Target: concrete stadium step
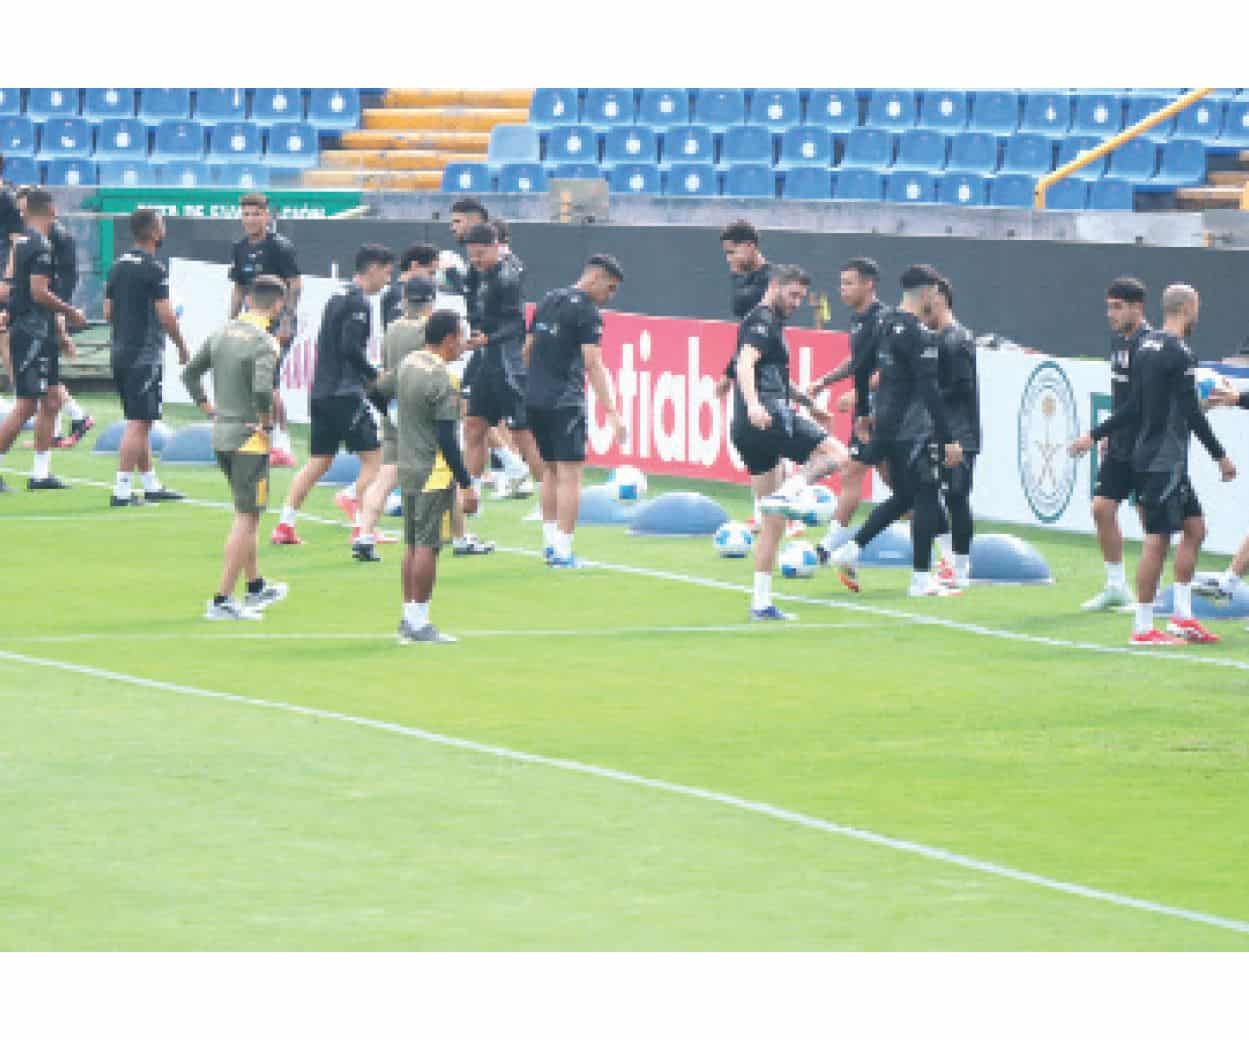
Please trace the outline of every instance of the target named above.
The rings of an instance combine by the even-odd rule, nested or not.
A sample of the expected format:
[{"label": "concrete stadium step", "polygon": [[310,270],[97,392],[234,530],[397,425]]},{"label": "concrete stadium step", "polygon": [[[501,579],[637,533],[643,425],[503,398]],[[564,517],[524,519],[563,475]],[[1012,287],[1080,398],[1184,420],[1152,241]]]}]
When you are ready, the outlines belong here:
[{"label": "concrete stadium step", "polygon": [[387,90],[383,103],[386,108],[411,109],[433,107],[440,108],[471,107],[502,109],[522,109],[528,112],[533,92],[529,89],[472,90],[454,89],[423,89],[401,88]]},{"label": "concrete stadium step", "polygon": [[427,170],[399,171],[387,170],[363,171],[318,169],[305,171],[303,175],[303,184],[309,187],[326,188],[353,188],[375,190],[436,190],[441,187],[442,175],[441,170]]},{"label": "concrete stadium step", "polygon": [[499,124],[517,124],[526,122],[528,118],[528,109],[420,108],[386,108],[366,110],[362,115],[362,128],[368,129],[413,130],[431,129],[461,131],[488,131]]},{"label": "concrete stadium step", "polygon": [[1222,170],[1220,171],[1211,171],[1208,176],[1209,182],[1213,185],[1227,185],[1242,186],[1249,181],[1249,170]]},{"label": "concrete stadium step", "polygon": [[484,158],[488,148],[490,135],[488,131],[433,130],[419,131],[368,130],[345,131],[340,137],[340,146],[346,149],[377,150],[443,150],[474,154]]},{"label": "concrete stadium step", "polygon": [[1187,210],[1214,209],[1234,209],[1240,207],[1244,188],[1234,185],[1206,185],[1197,187],[1179,188],[1176,192],[1177,208]]},{"label": "concrete stadium step", "polygon": [[321,163],[324,168],[339,170],[442,170],[449,162],[480,162],[483,158],[482,152],[465,152],[422,150],[362,150],[328,150],[321,153]]}]

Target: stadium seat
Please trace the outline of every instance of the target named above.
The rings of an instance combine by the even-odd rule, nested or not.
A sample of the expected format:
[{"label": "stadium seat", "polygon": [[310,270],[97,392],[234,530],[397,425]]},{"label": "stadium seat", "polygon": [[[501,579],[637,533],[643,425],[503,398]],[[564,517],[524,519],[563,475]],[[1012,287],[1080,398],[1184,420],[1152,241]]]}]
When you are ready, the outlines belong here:
[{"label": "stadium seat", "polygon": [[1214,145],[1215,150],[1238,150],[1249,147],[1249,101],[1230,101],[1226,108],[1222,132]]},{"label": "stadium seat", "polygon": [[153,88],[140,90],[139,115],[147,121],[152,122],[174,119],[186,120],[191,117],[190,90],[184,88],[162,89]]},{"label": "stadium seat", "polygon": [[204,155],[204,129],[200,124],[184,119],[163,120],[156,128],[154,145],[152,154],[154,159],[170,160],[197,160]]},{"label": "stadium seat", "polygon": [[1204,183],[1207,175],[1206,152],[1204,144],[1200,140],[1173,138],[1161,145],[1161,158],[1158,172],[1150,181],[1137,187],[1146,190],[1171,190],[1175,188],[1193,186]]},{"label": "stadium seat", "polygon": [[717,174],[714,167],[709,163],[695,163],[679,162],[671,165],[667,173],[665,184],[665,194],[672,196],[714,196],[718,194]]},{"label": "stadium seat", "polygon": [[840,200],[871,201],[882,202],[884,191],[884,176],[876,170],[851,168],[838,170],[833,193],[834,198]]},{"label": "stadium seat", "polygon": [[915,92],[911,90],[884,90],[878,89],[872,91],[869,97],[867,114],[864,125],[868,127],[896,131],[904,130],[916,125],[917,103]]},{"label": "stadium seat", "polygon": [[539,162],[541,157],[541,145],[537,128],[529,124],[501,124],[491,128],[487,158],[488,164],[494,167],[511,162]]},{"label": "stadium seat", "polygon": [[714,141],[709,127],[694,125],[670,129],[663,134],[661,167],[665,168],[674,163],[711,163],[714,159]]},{"label": "stadium seat", "polygon": [[727,127],[745,122],[745,102],[744,93],[741,89],[732,88],[728,89],[700,89],[695,92],[693,122],[710,126],[715,132],[723,132]]},{"label": "stadium seat", "polygon": [[756,89],[753,93],[750,103],[748,122],[755,125],[765,126],[778,133],[790,127],[797,126],[800,122],[800,102],[798,90],[789,89],[779,90],[775,89],[765,90]]},{"label": "stadium seat", "polygon": [[952,172],[948,169],[941,179],[938,191],[938,201],[944,204],[962,206],[979,206],[986,204],[987,194],[987,178],[976,172]]},{"label": "stadium seat", "polygon": [[1134,198],[1133,185],[1127,181],[1107,177],[1090,183],[1088,209],[1095,210],[1129,211],[1134,209]]},{"label": "stadium seat", "polygon": [[1087,181],[1069,177],[1055,183],[1047,189],[1045,207],[1050,210],[1082,210],[1086,208],[1089,186]]},{"label": "stadium seat", "polygon": [[446,192],[478,194],[491,192],[493,188],[493,180],[489,169],[485,163],[450,163],[443,169],[442,191]]},{"label": "stadium seat", "polygon": [[40,136],[39,154],[41,158],[66,157],[76,157],[87,158],[93,153],[91,126],[81,117],[50,118],[43,126]]},{"label": "stadium seat", "polygon": [[[1073,160],[1082,152],[1091,150],[1101,143],[1102,139],[1090,136],[1071,136],[1062,140],[1059,150],[1058,167]],[[1098,179],[1105,174],[1109,162],[1105,156],[1068,175],[1069,177],[1085,181]]]},{"label": "stadium seat", "polygon": [[591,127],[579,125],[562,125],[553,127],[548,134],[545,159],[549,163],[564,162],[597,162],[599,157],[598,142],[598,135]]},{"label": "stadium seat", "polygon": [[252,103],[251,120],[265,126],[283,122],[300,121],[304,116],[303,94],[301,90],[294,88],[261,88],[254,91]]},{"label": "stadium seat", "polygon": [[1052,137],[1061,137],[1067,134],[1071,125],[1072,105],[1070,94],[1052,92],[1030,92],[1024,96],[1023,116],[1020,130],[1027,133],[1044,135]]},{"label": "stadium seat", "polygon": [[827,167],[796,167],[785,172],[782,177],[780,194],[783,198],[828,200],[832,193],[832,175]]},{"label": "stadium seat", "polygon": [[598,130],[604,132],[613,127],[630,125],[634,124],[636,105],[633,88],[592,88],[587,91],[583,121]]},{"label": "stadium seat", "polygon": [[997,167],[998,146],[996,137],[989,133],[981,132],[966,132],[955,135],[951,141],[949,157],[946,164],[946,171],[991,174]]},{"label": "stadium seat", "polygon": [[95,124],[107,119],[129,119],[135,115],[135,91],[131,88],[90,88],[85,91],[83,116]]},{"label": "stadium seat", "polygon": [[648,126],[612,127],[604,136],[603,153],[603,166],[608,167],[618,163],[644,163],[655,164],[658,159],[658,136],[655,130]]},{"label": "stadium seat", "polygon": [[887,175],[886,192],[886,201],[898,203],[932,203],[936,201],[936,178],[930,173],[919,170],[892,171]]},{"label": "stadium seat", "polygon": [[942,131],[949,133],[963,130],[966,126],[968,118],[968,97],[965,91],[935,90],[926,90],[921,93],[918,127]]},{"label": "stadium seat", "polygon": [[573,179],[596,180],[603,176],[603,172],[598,164],[586,162],[587,163],[563,163],[546,166],[548,179]]},{"label": "stadium seat", "polygon": [[1157,168],[1158,146],[1153,140],[1141,137],[1125,141],[1109,154],[1108,176],[1138,183],[1142,183],[1152,178]]},{"label": "stadium seat", "polygon": [[687,124],[690,117],[690,101],[688,91],[684,89],[662,88],[646,88],[641,91],[637,117],[637,123],[657,128]]},{"label": "stadium seat", "polygon": [[316,129],[305,123],[292,123],[277,123],[268,128],[265,161],[272,166],[285,166],[303,168],[314,166],[318,163],[318,143]]},{"label": "stadium seat", "polygon": [[1076,95],[1075,112],[1071,129],[1073,133],[1106,137],[1119,132],[1123,127],[1123,106],[1120,98],[1116,95],[1100,93]]},{"label": "stadium seat", "polygon": [[974,92],[971,101],[971,114],[968,126],[969,130],[994,134],[1001,136],[1012,134],[1018,129],[1020,117],[1018,92],[1012,91],[999,91],[983,90]]},{"label": "stadium seat", "polygon": [[148,130],[144,123],[134,118],[109,118],[102,121],[96,132],[96,145],[95,154],[101,158],[146,158],[148,151]]},{"label": "stadium seat", "polygon": [[40,169],[39,165],[32,157],[12,155],[4,158],[4,166],[3,173],[5,181],[15,185],[30,184],[37,184],[41,182]]},{"label": "stadium seat", "polygon": [[722,168],[734,163],[764,163],[770,166],[773,162],[773,140],[771,131],[767,127],[755,125],[730,126],[724,134],[721,146],[719,164]]},{"label": "stadium seat", "polygon": [[1223,127],[1225,102],[1207,96],[1181,112],[1176,118],[1175,137],[1200,140],[1213,143],[1218,137]]},{"label": "stadium seat", "polygon": [[840,168],[865,168],[882,169],[890,165],[892,160],[893,146],[892,135],[884,130],[872,128],[858,128],[850,132],[847,138],[844,153],[840,164]]},{"label": "stadium seat", "polygon": [[829,131],[821,127],[805,126],[796,126],[788,129],[782,135],[779,160],[777,166],[781,171],[806,166],[820,167],[826,169],[832,165],[833,155],[833,139]]},{"label": "stadium seat", "polygon": [[241,88],[201,88],[194,92],[195,119],[204,124],[237,123],[246,120],[246,91]]},{"label": "stadium seat", "polygon": [[34,124],[25,116],[0,116],[0,156],[10,159],[19,156],[34,156],[36,149],[36,134]]},{"label": "stadium seat", "polygon": [[155,171],[144,159],[115,159],[98,162],[98,184],[104,187],[134,187],[155,185],[157,183]]},{"label": "stadium seat", "polygon": [[263,153],[262,130],[257,124],[250,122],[223,122],[209,128],[210,143],[209,156],[212,161],[260,162]]},{"label": "stadium seat", "polygon": [[547,174],[540,163],[512,163],[501,166],[498,179],[498,190],[503,193],[514,194],[541,193],[547,191]]},{"label": "stadium seat", "polygon": [[557,125],[579,122],[579,104],[576,90],[569,88],[538,88],[533,93],[530,106],[529,123],[545,129]]},{"label": "stadium seat", "polygon": [[314,88],[309,91],[308,103],[307,122],[320,129],[330,130],[355,128],[359,126],[361,112],[359,92],[356,88]]},{"label": "stadium seat", "polygon": [[1036,175],[1047,173],[1053,169],[1054,149],[1053,141],[1048,137],[1033,134],[1019,133],[1006,139],[1001,171],[1005,173],[1018,173]]},{"label": "stadium seat", "polygon": [[859,125],[858,114],[858,104],[854,91],[845,89],[820,89],[812,91],[808,99],[805,124],[824,127],[836,135],[843,135]]},{"label": "stadium seat", "polygon": [[270,168],[254,161],[253,163],[231,163],[217,167],[215,172],[217,185],[223,187],[251,190],[266,187],[270,181]]},{"label": "stadium seat", "polygon": [[86,186],[95,185],[97,180],[96,164],[90,160],[79,158],[56,158],[47,163],[45,170],[44,184],[50,186]]},{"label": "stadium seat", "polygon": [[0,117],[9,116],[17,116],[22,114],[21,88],[0,88]]},{"label": "stadium seat", "polygon": [[1008,172],[999,174],[989,182],[989,204],[993,206],[1031,208],[1034,204],[1034,197],[1036,178],[1029,174]]},{"label": "stadium seat", "polygon": [[75,88],[31,88],[27,94],[26,114],[33,122],[43,122],[50,119],[71,117],[79,115],[79,91]]},{"label": "stadium seat", "polygon": [[727,196],[744,197],[776,198],[776,176],[770,164],[760,163],[743,163],[729,166],[725,174],[723,194]]},{"label": "stadium seat", "polygon": [[200,162],[188,162],[177,161],[168,163],[155,164],[158,183],[164,186],[174,186],[186,188],[204,187],[213,185],[212,169],[208,164]]},{"label": "stadium seat", "polygon": [[898,171],[938,171],[944,167],[946,159],[948,139],[944,133],[930,129],[916,128],[905,131],[899,138],[897,155],[892,169]]},{"label": "stadium seat", "polygon": [[[1125,126],[1129,127],[1144,119],[1168,105],[1174,99],[1155,95],[1132,95],[1129,99]],[[1156,141],[1166,140],[1172,136],[1175,130],[1176,118],[1172,117],[1140,135]]]},{"label": "stadium seat", "polygon": [[612,192],[628,194],[660,194],[662,190],[662,181],[658,165],[654,163],[621,162],[613,166],[610,173],[609,185]]}]

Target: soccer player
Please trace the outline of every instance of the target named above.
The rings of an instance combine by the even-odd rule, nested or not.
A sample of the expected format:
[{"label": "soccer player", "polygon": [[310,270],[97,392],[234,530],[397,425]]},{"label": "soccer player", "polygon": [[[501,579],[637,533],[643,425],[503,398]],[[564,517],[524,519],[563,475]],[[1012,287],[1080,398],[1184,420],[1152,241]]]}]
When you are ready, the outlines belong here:
[{"label": "soccer player", "polygon": [[[1082,604],[1083,611],[1102,611],[1129,604],[1123,556],[1123,538],[1118,519],[1120,505],[1134,492],[1132,459],[1136,430],[1125,427],[1117,430],[1105,441],[1092,501],[1092,514],[1105,565],[1106,583],[1102,591]],[[1146,287],[1135,277],[1122,276],[1112,281],[1106,292],[1107,319],[1112,333],[1110,360],[1111,373],[1112,411],[1122,408],[1129,398],[1133,359],[1144,336],[1152,331],[1145,318]]]},{"label": "soccer player", "polygon": [[[1087,453],[1094,442],[1122,429],[1136,432],[1131,455],[1133,485],[1142,508],[1145,537],[1137,573],[1137,605],[1130,645],[1171,645],[1186,642],[1210,643],[1220,641],[1192,616],[1192,580],[1206,527],[1200,503],[1188,478],[1188,445],[1193,432],[1218,465],[1223,481],[1235,479],[1236,468],[1216,438],[1200,406],[1194,379],[1195,359],[1186,342],[1200,313],[1198,292],[1187,284],[1170,284],[1162,295],[1163,329],[1146,333],[1134,351],[1129,398],[1090,433],[1079,436],[1068,448],[1076,458]],[[1182,533],[1174,565],[1174,608],[1166,632],[1154,628],[1154,598],[1174,533]]]},{"label": "soccer player", "polygon": [[770,267],[759,247],[759,236],[755,227],[748,221],[739,219],[728,224],[722,231],[720,237],[732,280],[731,307],[733,315],[740,320],[758,306],[767,290],[770,279]]},{"label": "soccer player", "polygon": [[273,466],[294,467],[289,431],[279,388],[280,373],[296,331],[297,309],[302,289],[302,280],[294,246],[287,238],[270,229],[270,213],[268,198],[260,193],[248,193],[240,199],[241,218],[244,236],[232,245],[229,275],[232,285],[229,316],[233,318],[239,313],[247,287],[254,278],[265,273],[282,279],[286,287],[286,307],[278,320],[277,334],[281,347],[281,356],[275,374],[273,411],[276,419],[271,460]]},{"label": "soccer player", "polygon": [[[771,582],[778,546],[786,527],[786,514],[795,495],[804,487],[827,476],[844,465],[849,457],[844,446],[811,420],[794,412],[792,402],[799,401],[818,413],[808,398],[790,388],[789,353],[783,334],[784,321],[803,303],[811,283],[808,274],[796,265],[772,266],[770,283],[761,303],[748,314],[739,327],[736,356],[734,411],[730,432],[732,441],[751,476],[751,485],[764,518],[756,548],[751,620],[791,620],[771,602]],[[802,469],[782,485],[779,464],[785,457],[801,465]]]},{"label": "soccer player", "polygon": [[384,289],[381,300],[381,311],[384,330],[389,328],[391,323],[405,317],[408,311],[405,287],[409,279],[422,278],[433,283],[437,276],[438,268],[438,250],[433,245],[426,243],[416,243],[402,253],[399,260],[397,278]]},{"label": "soccer player", "polygon": [[81,311],[59,298],[51,288],[54,271],[51,247],[47,237],[56,214],[52,195],[44,189],[33,189],[26,197],[26,226],[15,242],[12,259],[13,285],[10,295],[10,348],[14,379],[15,405],[0,426],[0,458],[9,449],[26,421],[35,415],[35,456],[27,490],[60,490],[68,486],[50,473],[51,446],[53,423],[59,403],[59,342],[55,329],[55,318],[62,314],[73,328],[87,324]]},{"label": "soccer player", "polygon": [[[260,620],[264,608],[287,597],[286,584],[266,581],[258,570],[258,534],[260,517],[268,503],[270,454],[269,435],[272,429],[273,377],[281,347],[268,330],[286,306],[288,288],[280,277],[260,274],[249,281],[245,294],[246,309],[206,340],[182,372],[182,379],[193,402],[214,420],[212,441],[218,462],[232,491],[235,515],[225,544],[223,578],[203,617],[212,621]],[[216,404],[209,403],[203,387],[203,376],[211,370]],[[246,594],[242,605],[233,596],[240,573],[246,574]]]},{"label": "soccer player", "polygon": [[[132,214],[129,221],[134,246],[115,260],[106,283],[104,313],[112,325],[111,361],[114,381],[121,399],[126,426],[119,450],[119,465],[109,505],[115,508],[182,499],[181,493],[164,488],[155,473],[150,446],[151,425],[162,416],[162,385],[165,333],[173,340],[181,363],[185,364],[190,356],[169,297],[169,281],[165,266],[154,257],[166,232],[163,218],[155,209],[138,208]],[[139,469],[144,497],[140,498],[132,490],[132,471]]]},{"label": "soccer player", "polygon": [[[352,556],[360,562],[379,562],[381,558],[376,551],[375,529],[387,497],[398,482],[398,429],[385,407],[382,411],[382,460],[377,476],[367,488],[362,501],[357,524],[352,533]],[[404,280],[405,316],[390,323],[383,341],[383,375],[396,372],[408,355],[425,347],[425,333],[427,320],[433,311],[436,294],[434,283],[428,278],[417,276]],[[458,395],[458,380],[453,377]]]},{"label": "soccer player", "polygon": [[310,459],[295,476],[270,541],[274,544],[296,545],[302,543],[295,530],[296,513],[310,491],[329,469],[340,445],[359,456],[361,464],[356,487],[357,501],[377,475],[381,455],[377,428],[365,391],[377,378],[377,369],[368,361],[367,350],[371,326],[371,308],[367,297],[379,293],[389,281],[395,258],[393,252],[382,244],[365,244],[357,250],[354,263],[355,275],[349,287],[331,297],[325,306],[318,335],[316,365],[310,395]]},{"label": "soccer player", "polygon": [[875,399],[875,416],[870,415],[868,393],[870,374],[866,369],[856,372],[856,431],[862,444],[859,458],[872,463],[887,462],[892,483],[892,496],[875,508],[857,534],[832,554],[843,584],[858,593],[857,564],[862,549],[880,532],[912,510],[913,571],[909,596],[932,596],[958,593],[941,585],[930,573],[933,541],[943,522],[939,493],[940,467],[955,468],[963,461],[963,448],[953,435],[938,384],[938,344],[923,322],[931,319],[940,276],[929,264],[908,267],[901,276],[902,299],[898,307],[882,316],[882,330],[878,345],[880,380]]},{"label": "soccer player", "polygon": [[[1249,569],[1249,535],[1242,542],[1227,569],[1217,579],[1216,587],[1213,591],[1222,596],[1231,597],[1241,588],[1244,575]],[[1212,407],[1237,407],[1249,410],[1249,391],[1242,392],[1229,388],[1214,388],[1208,397]]]},{"label": "soccer player", "polygon": [[523,350],[528,373],[525,406],[542,463],[541,502],[544,555],[550,567],[577,568],[572,541],[579,511],[587,432],[586,377],[603,407],[615,438],[623,443],[627,431],[613,403],[609,380],[601,358],[602,321],[598,309],[610,300],[624,278],[620,264],[610,255],[599,254],[589,257],[576,284],[547,293],[536,309]]},{"label": "soccer player", "polygon": [[436,577],[437,555],[450,534],[449,515],[457,484],[465,513],[476,511],[477,496],[461,456],[456,430],[460,414],[460,397],[447,370],[464,348],[461,319],[453,310],[435,311],[425,324],[425,348],[410,353],[395,373],[386,372],[379,384],[379,393],[388,397],[393,394],[398,415],[398,477],[402,489],[406,549],[402,567],[403,613],[398,632],[400,644],[455,642],[455,638],[439,631],[430,621],[430,604]]}]

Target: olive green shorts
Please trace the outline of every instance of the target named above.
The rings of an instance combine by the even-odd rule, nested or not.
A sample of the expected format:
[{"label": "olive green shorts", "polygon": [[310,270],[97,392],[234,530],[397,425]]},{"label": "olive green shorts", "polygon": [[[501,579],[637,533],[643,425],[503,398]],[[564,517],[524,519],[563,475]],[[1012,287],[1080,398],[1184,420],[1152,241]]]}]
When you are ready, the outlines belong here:
[{"label": "olive green shorts", "polygon": [[453,486],[435,491],[411,492],[405,491],[403,498],[405,541],[408,546],[438,549],[451,538],[450,523],[455,491]]},{"label": "olive green shorts", "polygon": [[384,429],[382,443],[382,465],[396,465],[398,461],[397,440],[398,435]]},{"label": "olive green shorts", "polygon": [[219,465],[231,487],[236,512],[250,514],[261,514],[267,509],[269,489],[269,453],[217,452],[216,454]]}]

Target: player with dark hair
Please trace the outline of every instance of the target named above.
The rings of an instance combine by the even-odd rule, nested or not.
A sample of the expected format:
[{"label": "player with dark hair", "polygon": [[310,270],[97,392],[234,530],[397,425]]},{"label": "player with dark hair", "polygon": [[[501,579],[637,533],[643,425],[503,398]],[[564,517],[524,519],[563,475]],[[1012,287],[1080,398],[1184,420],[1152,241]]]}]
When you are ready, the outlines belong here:
[{"label": "player with dark hair", "polygon": [[286,237],[270,229],[271,216],[268,198],[262,193],[247,193],[240,200],[241,220],[245,235],[232,245],[228,276],[232,283],[229,317],[234,318],[241,308],[246,288],[255,277],[265,274],[281,278],[286,287],[286,306],[276,325],[276,334],[281,347],[281,355],[275,373],[273,413],[275,417],[271,463],[276,466],[290,467],[294,465],[288,428],[279,386],[281,370],[296,332],[298,303],[302,290],[302,280],[294,245]]},{"label": "player with dark hair", "polygon": [[740,320],[758,305],[767,290],[770,279],[770,267],[759,247],[760,240],[756,228],[748,221],[740,219],[731,222],[722,230],[720,238],[732,279],[731,309],[734,316]]},{"label": "player with dark hair", "polygon": [[856,431],[861,442],[860,459],[870,463],[887,462],[893,487],[891,497],[876,507],[856,535],[831,554],[845,586],[858,593],[857,564],[861,550],[883,530],[912,510],[913,573],[909,591],[910,596],[932,596],[958,593],[942,585],[930,573],[933,542],[943,523],[939,492],[942,466],[953,469],[963,463],[963,446],[954,438],[938,382],[939,345],[923,323],[931,317],[940,276],[930,265],[913,265],[904,271],[900,280],[903,295],[899,306],[883,315],[878,347],[879,380],[873,417],[868,397],[870,374],[866,367],[856,372]]},{"label": "player with dark hair", "polygon": [[416,243],[404,251],[399,257],[397,277],[384,289],[381,300],[381,312],[384,329],[388,329],[391,323],[404,317],[407,312],[405,285],[410,278],[421,278],[433,283],[437,276],[438,266],[438,249],[429,243]]},{"label": "player with dark hair", "polygon": [[[1172,645],[1186,642],[1211,643],[1220,641],[1193,617],[1191,585],[1206,527],[1200,503],[1188,477],[1188,450],[1190,435],[1195,434],[1218,465],[1222,481],[1234,480],[1237,469],[1220,444],[1200,406],[1194,379],[1195,359],[1186,341],[1198,319],[1199,293],[1187,284],[1172,284],[1162,294],[1163,329],[1146,333],[1137,344],[1131,364],[1130,392],[1125,402],[1089,433],[1075,438],[1068,452],[1077,458],[1087,453],[1095,442],[1119,430],[1133,431],[1132,484],[1142,509],[1145,537],[1137,572],[1137,603],[1131,645]],[[1181,534],[1174,565],[1173,610],[1166,632],[1154,628],[1154,598],[1174,533]]]},{"label": "player with dark hair", "polygon": [[[1106,584],[1102,591],[1081,605],[1087,611],[1109,610],[1130,604],[1123,559],[1123,538],[1118,519],[1120,505],[1134,493],[1132,458],[1137,431],[1125,427],[1115,431],[1104,442],[1092,499],[1092,514],[1105,566]],[[1131,391],[1132,364],[1141,341],[1152,330],[1145,319],[1146,286],[1136,278],[1122,275],[1111,282],[1106,291],[1107,318],[1112,334],[1110,358],[1112,410],[1118,410],[1126,404]]]},{"label": "player with dark hair", "polygon": [[575,569],[578,565],[573,549],[575,525],[579,512],[587,433],[587,406],[585,388],[587,376],[616,439],[623,443],[627,432],[613,402],[610,384],[601,356],[602,320],[598,309],[610,300],[625,277],[617,260],[607,254],[596,254],[588,259],[576,284],[548,292],[535,310],[524,345],[524,358],[528,371],[525,407],[542,466],[541,507],[544,555],[550,567]]},{"label": "player with dark hair", "polygon": [[[220,467],[231,489],[235,514],[225,546],[223,575],[218,590],[206,608],[205,619],[215,621],[260,620],[264,608],[287,597],[286,584],[265,581],[258,570],[258,534],[260,518],[268,505],[273,374],[279,355],[279,344],[268,330],[287,304],[288,285],[278,276],[261,274],[251,279],[245,292],[246,309],[208,338],[183,370],[182,379],[192,400],[213,422],[212,444]],[[233,597],[239,574],[245,574],[247,592],[242,605]],[[203,376],[211,370],[216,404],[210,403],[203,387]]]},{"label": "player with dark hair", "polygon": [[371,327],[371,307],[367,297],[379,293],[388,282],[395,260],[394,252],[382,244],[365,244],[357,250],[354,263],[355,275],[349,287],[331,297],[325,306],[318,334],[316,364],[310,395],[310,459],[295,476],[270,541],[274,544],[301,544],[295,529],[296,513],[310,491],[329,469],[341,444],[360,457],[360,470],[356,485],[357,501],[377,475],[381,454],[377,428],[365,390],[377,379],[378,371],[369,361],[367,351]]}]

